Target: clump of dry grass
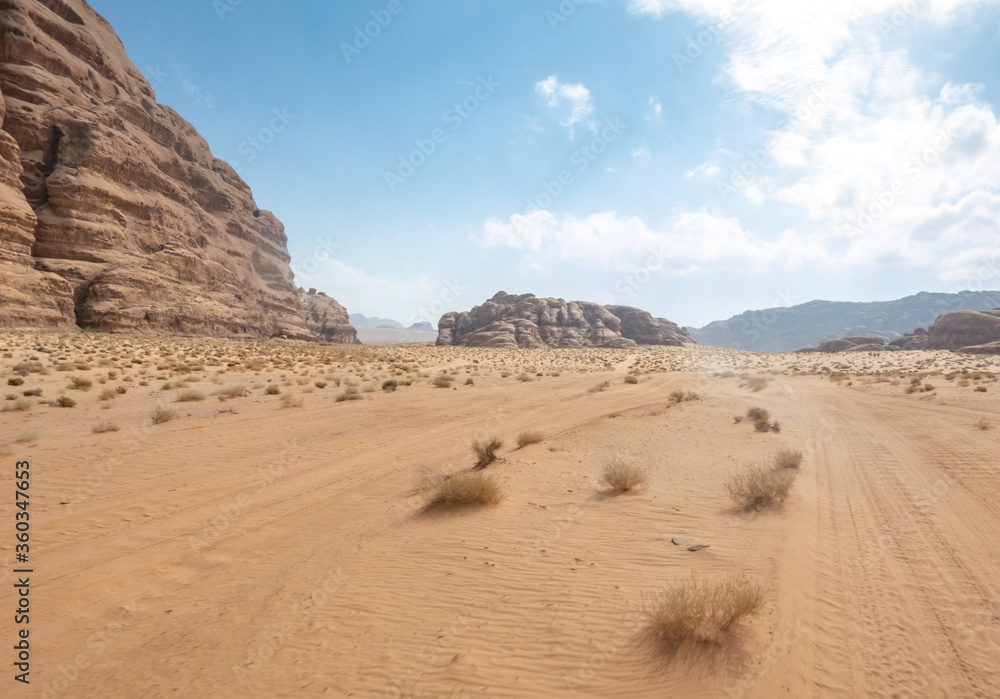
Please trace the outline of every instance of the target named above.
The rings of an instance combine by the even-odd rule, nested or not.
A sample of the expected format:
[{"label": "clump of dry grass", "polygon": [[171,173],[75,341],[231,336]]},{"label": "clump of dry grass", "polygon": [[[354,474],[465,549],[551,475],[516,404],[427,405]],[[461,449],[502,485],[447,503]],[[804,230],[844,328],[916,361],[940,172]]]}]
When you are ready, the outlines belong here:
[{"label": "clump of dry grass", "polygon": [[681,390],[673,390],[669,395],[670,400],[675,404],[684,401],[686,395],[685,391]]},{"label": "clump of dry grass", "polygon": [[430,509],[474,505],[496,505],[503,499],[503,492],[498,482],[493,476],[477,472],[467,472],[453,475],[440,481],[429,494],[426,505],[426,509]]},{"label": "clump of dry grass", "polygon": [[303,407],[304,403],[304,397],[297,397],[287,394],[282,396],[281,401],[281,406],[284,408]]},{"label": "clump of dry grass", "polygon": [[745,510],[758,510],[765,507],[783,502],[787,497],[795,481],[797,473],[795,469],[774,470],[766,469],[759,465],[752,465],[743,471],[732,474],[726,484],[727,491],[734,502]]},{"label": "clump of dry grass", "polygon": [[605,381],[587,390],[589,393],[593,393],[602,392],[609,388],[611,384],[607,381]]},{"label": "clump of dry grass", "polygon": [[770,413],[765,409],[758,407],[752,407],[747,410],[746,417],[756,422],[762,420],[767,422],[770,418]]},{"label": "clump of dry grass", "polygon": [[17,377],[9,378],[7,382],[8,385],[16,387],[20,386],[24,384],[23,378]]},{"label": "clump of dry grass", "polygon": [[538,444],[542,443],[544,440],[544,436],[541,432],[535,431],[526,431],[519,433],[516,440],[519,448],[522,448],[529,445]]},{"label": "clump of dry grass", "polygon": [[167,409],[163,407],[158,407],[153,413],[151,417],[153,424],[162,424],[174,420],[178,418],[178,413],[173,410]]},{"label": "clump of dry grass", "polygon": [[265,388],[265,395],[279,395],[281,392],[280,388],[276,385],[272,384]]},{"label": "clump of dry grass", "polygon": [[186,390],[179,395],[176,402],[199,402],[205,400],[205,395],[201,391],[195,390]]},{"label": "clump of dry grass", "polygon": [[605,465],[602,475],[602,481],[615,495],[634,491],[644,488],[648,485],[648,475],[644,468],[636,466],[623,458],[615,458]]},{"label": "clump of dry grass", "polygon": [[768,380],[763,377],[750,377],[747,381],[747,387],[753,392],[758,392],[767,388],[769,384]]},{"label": "clump of dry grass", "polygon": [[992,429],[993,425],[986,418],[982,418],[976,425],[978,429],[985,431]]},{"label": "clump of dry grass", "polygon": [[498,437],[493,437],[488,440],[474,442],[472,448],[477,458],[474,469],[483,469],[495,462],[498,458],[497,451],[502,447],[503,443]]},{"label": "clump of dry grass", "polygon": [[534,380],[529,374],[522,372],[516,377],[518,381],[525,382],[530,382]]},{"label": "clump of dry grass", "polygon": [[102,390],[99,396],[99,400],[104,401],[108,401],[113,400],[117,397],[118,393],[115,389],[109,387]]},{"label": "clump of dry grass", "polygon": [[54,402],[57,407],[67,408],[71,408],[75,407],[76,403],[73,399],[66,396],[61,396]]},{"label": "clump of dry grass", "polygon": [[243,397],[249,392],[245,384],[238,384],[225,387],[218,392],[219,395],[225,398],[234,398]]},{"label": "clump of dry grass", "polygon": [[436,388],[446,389],[451,387],[454,380],[452,376],[444,374],[440,374],[433,379],[431,383]]},{"label": "clump of dry grass", "polygon": [[315,387],[320,389],[324,389],[328,386],[328,382],[324,381],[318,381],[314,383]]},{"label": "clump of dry grass", "polygon": [[349,387],[336,397],[336,402],[342,402],[364,400],[364,396],[360,392],[357,387]]},{"label": "clump of dry grass", "polygon": [[804,457],[801,451],[786,449],[782,449],[777,452],[772,459],[772,464],[775,470],[800,467]]},{"label": "clump of dry grass", "polygon": [[382,390],[386,392],[393,392],[397,390],[399,383],[395,380],[387,380],[382,383]]},{"label": "clump of dry grass", "polygon": [[118,432],[120,429],[118,425],[112,422],[107,422],[103,423],[99,423],[92,428],[92,433],[97,434],[101,434],[111,432]]},{"label": "clump of dry grass", "polygon": [[662,591],[648,603],[646,612],[649,618],[648,632],[656,642],[671,650],[688,641],[703,643],[720,644],[728,632],[743,619],[753,616],[761,610],[766,599],[767,589],[764,583],[734,573],[719,579],[697,579],[692,577]]},{"label": "clump of dry grass", "polygon": [[82,377],[72,377],[69,388],[73,390],[81,390],[86,391],[90,390],[94,383],[90,379]]},{"label": "clump of dry grass", "polygon": [[629,374],[625,377],[624,382],[627,384],[638,384],[639,380],[637,376]]},{"label": "clump of dry grass", "polygon": [[21,398],[15,398],[11,404],[3,406],[2,412],[25,412],[30,410],[32,406],[32,402],[23,397]]}]

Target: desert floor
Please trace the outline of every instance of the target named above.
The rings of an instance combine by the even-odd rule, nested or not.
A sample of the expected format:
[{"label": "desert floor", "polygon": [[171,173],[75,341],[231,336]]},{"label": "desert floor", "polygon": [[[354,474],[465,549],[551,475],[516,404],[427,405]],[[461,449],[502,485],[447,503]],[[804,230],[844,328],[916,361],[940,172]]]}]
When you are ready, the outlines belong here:
[{"label": "desert floor", "polygon": [[[10,694],[15,626],[9,612],[0,623],[4,696],[108,698],[169,697],[950,697],[997,696],[1000,669],[1000,358],[929,352],[868,355],[760,355],[712,348],[518,351],[414,346],[344,348],[72,333],[3,332],[0,341],[6,401],[0,401],[0,453],[10,466],[0,514],[3,602],[13,609],[14,461],[31,461],[31,689]],[[714,644],[690,642],[669,649],[647,633],[645,612],[657,592],[681,581],[734,574],[765,582],[764,609]],[[493,435],[505,440],[500,460],[487,468],[506,492],[499,505],[425,512],[428,488],[475,463],[470,443]],[[805,456],[790,496],[779,506],[749,512],[737,509],[724,488],[729,475],[782,449],[800,449]],[[600,482],[603,466],[617,456],[647,469],[650,485],[639,492],[610,496]],[[752,405],[767,409],[781,430],[761,433],[743,416]],[[545,441],[517,449],[516,436],[527,429],[542,432]],[[695,553],[670,542],[682,536],[711,546]]]}]

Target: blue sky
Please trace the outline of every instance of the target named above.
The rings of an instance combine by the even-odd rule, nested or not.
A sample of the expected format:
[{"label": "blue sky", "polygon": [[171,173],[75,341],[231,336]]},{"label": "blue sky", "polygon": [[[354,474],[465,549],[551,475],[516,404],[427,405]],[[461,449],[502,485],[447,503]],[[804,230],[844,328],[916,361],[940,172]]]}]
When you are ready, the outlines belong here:
[{"label": "blue sky", "polygon": [[354,312],[411,322],[479,304],[498,290],[634,305],[695,327],[750,309],[826,300],[880,300],[926,291],[1000,287],[1000,134],[994,105],[1000,100],[1000,0],[845,0],[839,3],[774,0],[506,0],[372,1],[178,0],[168,3],[93,0],[91,4],[114,25],[134,63],[147,74],[159,99],[193,123],[219,157],[232,163],[254,190],[256,201],[284,221],[298,284],[329,292]]}]

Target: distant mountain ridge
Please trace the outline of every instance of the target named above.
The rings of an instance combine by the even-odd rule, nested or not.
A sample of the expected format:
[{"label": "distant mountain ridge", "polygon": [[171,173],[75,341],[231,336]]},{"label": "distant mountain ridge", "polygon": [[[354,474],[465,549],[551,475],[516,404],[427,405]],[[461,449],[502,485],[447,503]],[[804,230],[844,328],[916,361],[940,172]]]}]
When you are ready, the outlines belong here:
[{"label": "distant mountain ridge", "polygon": [[351,324],[357,327],[369,327],[376,328],[380,327],[385,328],[403,329],[403,325],[397,321],[390,319],[386,319],[375,317],[367,317],[359,313],[352,313],[349,317]]},{"label": "distant mountain ridge", "polygon": [[882,302],[840,302],[817,300],[794,306],[745,312],[727,320],[714,322],[702,328],[688,328],[691,336],[701,344],[766,352],[789,352],[848,337],[881,337],[887,343],[918,328],[928,328],[945,312],[958,310],[986,311],[1000,306],[1000,291],[964,291],[955,294],[923,292],[900,299]]}]

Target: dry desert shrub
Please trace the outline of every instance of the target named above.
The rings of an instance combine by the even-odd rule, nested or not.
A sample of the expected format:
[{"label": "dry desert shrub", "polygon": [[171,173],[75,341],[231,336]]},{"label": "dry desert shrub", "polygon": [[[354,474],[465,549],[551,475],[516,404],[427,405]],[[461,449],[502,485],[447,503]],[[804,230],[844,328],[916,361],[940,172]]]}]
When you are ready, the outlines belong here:
[{"label": "dry desert shrub", "polygon": [[771,431],[771,423],[766,419],[761,419],[755,421],[754,425],[757,432],[765,433]]},{"label": "dry desert shrub", "polygon": [[336,397],[336,402],[342,402],[364,400],[364,397],[356,387],[349,387]]},{"label": "dry desert shrub", "polygon": [[984,393],[988,391],[988,388],[985,386],[977,386],[975,389],[976,392],[979,392]]},{"label": "dry desert shrub", "polygon": [[742,620],[758,613],[763,606],[768,591],[762,582],[749,579],[742,575],[732,574],[716,580],[690,578],[662,591],[647,604],[649,623],[648,631],[654,639],[668,649],[673,649],[687,641],[702,643],[720,644],[727,633]]},{"label": "dry desert shrub", "polygon": [[17,398],[9,405],[5,405],[2,410],[2,412],[25,412],[30,410],[32,406],[32,402],[24,398]]},{"label": "dry desert shrub", "polygon": [[8,379],[7,384],[15,387],[20,386],[24,384],[23,378],[17,377]]},{"label": "dry desert shrub", "polygon": [[431,383],[436,388],[440,388],[445,389],[450,388],[455,379],[452,376],[444,374],[440,374],[433,379]]},{"label": "dry desert shrub", "polygon": [[426,509],[431,509],[453,507],[469,505],[494,505],[499,503],[503,496],[502,490],[496,479],[492,476],[477,472],[467,472],[453,475],[439,482],[435,488],[430,492],[426,505]]},{"label": "dry desert shrub", "polygon": [[266,395],[279,395],[281,392],[280,388],[276,385],[273,384],[266,387],[265,392]]},{"label": "dry desert shrub", "polygon": [[601,482],[608,486],[612,493],[619,494],[635,491],[644,488],[648,485],[648,475],[644,469],[634,465],[624,458],[615,458],[605,465]]},{"label": "dry desert shrub", "polygon": [[108,401],[113,400],[117,397],[118,393],[115,389],[111,388],[104,388],[99,395],[99,400],[104,401]]},{"label": "dry desert shrub", "polygon": [[474,441],[472,448],[477,458],[475,469],[483,469],[493,463],[498,459],[497,452],[503,445],[503,441],[496,437],[492,437],[491,439],[482,441]]},{"label": "dry desert shrub", "polygon": [[92,428],[92,433],[97,434],[101,434],[111,432],[118,432],[120,429],[118,425],[112,422],[107,422],[103,423],[99,423]]},{"label": "dry desert shrub", "polygon": [[700,395],[696,392],[692,391],[688,391],[685,395],[683,400],[688,402],[700,400],[701,399]]},{"label": "dry desert shrub", "polygon": [[82,377],[72,377],[69,388],[73,390],[81,390],[85,391],[89,390],[93,385],[92,380]]},{"label": "dry desert shrub", "polygon": [[281,406],[284,408],[303,407],[304,403],[304,398],[300,397],[296,397],[287,394],[282,396],[281,401]]},{"label": "dry desert shrub", "polygon": [[516,377],[518,381],[525,382],[530,382],[534,380],[529,374],[523,372]]},{"label": "dry desert shrub", "polygon": [[732,500],[745,510],[758,510],[765,507],[783,502],[787,497],[795,481],[797,471],[793,469],[776,470],[766,469],[759,465],[752,465],[743,471],[732,474],[726,484],[726,488]]},{"label": "dry desert shrub", "polygon": [[977,424],[978,429],[985,431],[992,429],[993,424],[983,417]]},{"label": "dry desert shrub", "polygon": [[684,401],[686,395],[685,391],[681,390],[675,390],[670,393],[669,397],[673,403],[679,403]]},{"label": "dry desert shrub", "polygon": [[205,400],[205,396],[202,392],[195,390],[186,390],[179,395],[176,402],[199,402]]},{"label": "dry desert shrub", "polygon": [[248,392],[248,388],[243,384],[236,385],[228,386],[218,392],[219,395],[226,398],[233,398],[244,397]]},{"label": "dry desert shrub", "polygon": [[178,415],[176,411],[168,409],[159,406],[153,413],[151,417],[152,423],[158,425],[177,419]]},{"label": "dry desert shrub", "polygon": [[42,394],[42,388],[34,388],[36,389],[31,389],[23,391],[23,397],[40,397]]},{"label": "dry desert shrub", "polygon": [[762,420],[767,422],[770,418],[770,413],[765,409],[758,407],[752,407],[747,410],[746,417],[756,422]]},{"label": "dry desert shrub", "polygon": [[638,384],[639,380],[637,376],[633,375],[629,375],[625,377],[624,382],[627,384]]},{"label": "dry desert shrub", "polygon": [[587,390],[589,393],[593,393],[602,392],[611,386],[610,382],[606,381],[599,384]]},{"label": "dry desert shrub", "polygon": [[544,436],[541,432],[535,431],[526,431],[519,433],[516,440],[519,448],[522,448],[529,445],[538,444],[542,443],[544,440]]},{"label": "dry desert shrub", "polygon": [[382,383],[382,390],[386,392],[393,392],[397,390],[399,383],[395,380],[387,380]]},{"label": "dry desert shrub", "polygon": [[325,381],[318,381],[314,383],[315,387],[321,389],[325,389],[328,385],[329,384]]},{"label": "dry desert shrub", "polygon": [[768,380],[763,377],[752,377],[747,380],[747,387],[753,392],[758,392],[767,388],[769,384]]},{"label": "dry desert shrub", "polygon": [[58,407],[67,408],[71,408],[75,407],[76,403],[73,399],[66,396],[61,396],[56,400],[55,405]]},{"label": "dry desert shrub", "polygon": [[772,464],[775,470],[800,467],[804,457],[801,451],[786,449],[782,449],[776,453],[772,460]]}]

